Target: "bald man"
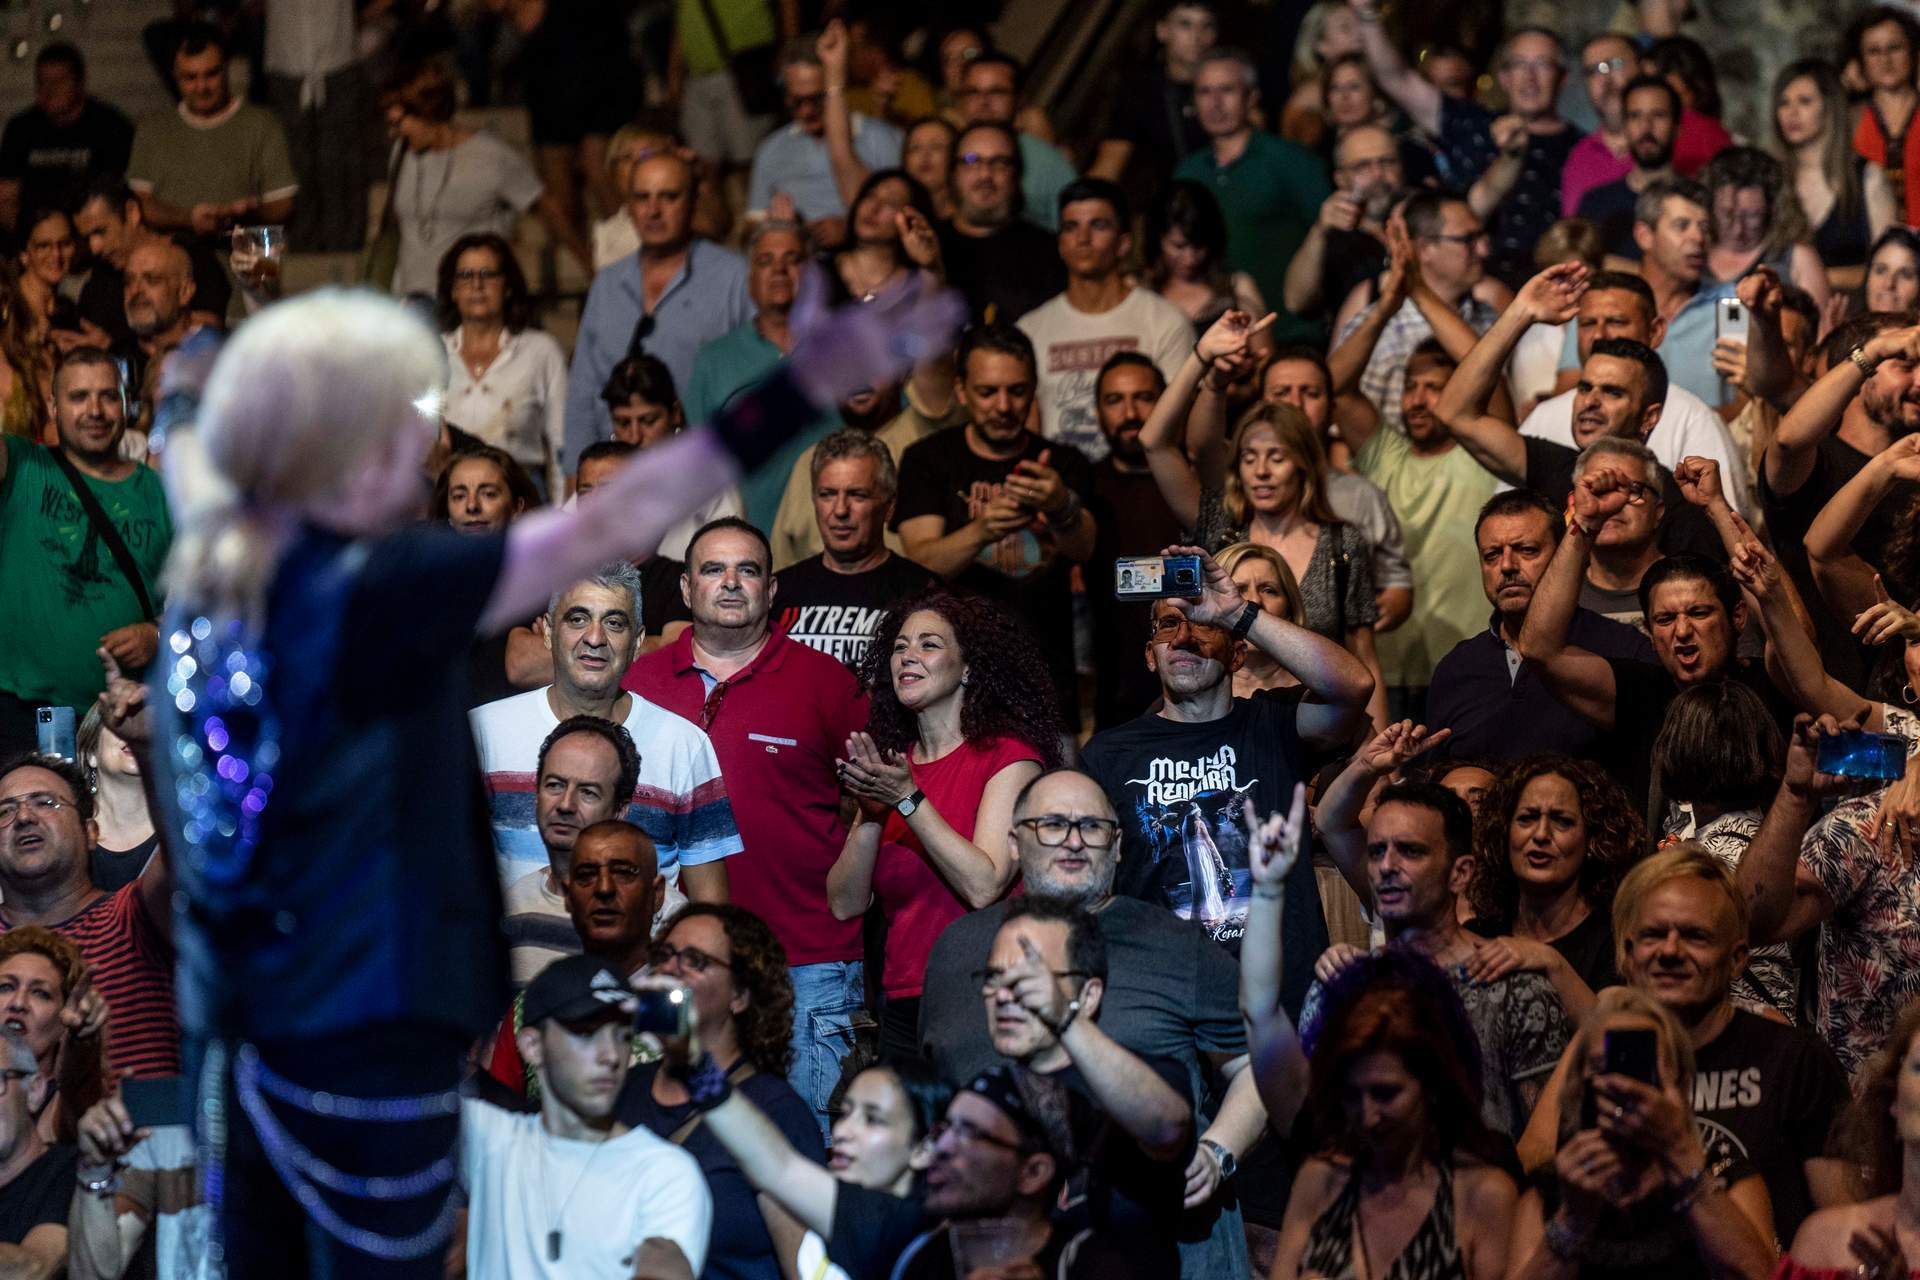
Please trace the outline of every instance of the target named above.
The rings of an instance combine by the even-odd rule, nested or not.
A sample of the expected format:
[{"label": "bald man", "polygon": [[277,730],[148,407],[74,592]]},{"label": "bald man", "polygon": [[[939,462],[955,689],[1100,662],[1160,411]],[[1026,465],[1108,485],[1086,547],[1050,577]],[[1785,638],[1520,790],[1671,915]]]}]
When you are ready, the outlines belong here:
[{"label": "bald man", "polygon": [[678,389],[688,387],[697,351],[751,318],[754,309],[748,293],[746,263],[739,255],[692,234],[695,182],[689,165],[675,154],[657,154],[635,164],[629,179],[626,204],[641,243],[638,252],[614,262],[595,275],[584,310],[569,379],[563,469],[571,474],[582,449],[612,435],[608,408],[600,394],[615,364],[630,355],[646,353],[665,363]]},{"label": "bald man", "polygon": [[170,240],[156,239],[137,245],[128,255],[124,285],[124,301],[127,323],[149,357],[178,343],[188,329],[188,306],[196,292],[188,252]]}]

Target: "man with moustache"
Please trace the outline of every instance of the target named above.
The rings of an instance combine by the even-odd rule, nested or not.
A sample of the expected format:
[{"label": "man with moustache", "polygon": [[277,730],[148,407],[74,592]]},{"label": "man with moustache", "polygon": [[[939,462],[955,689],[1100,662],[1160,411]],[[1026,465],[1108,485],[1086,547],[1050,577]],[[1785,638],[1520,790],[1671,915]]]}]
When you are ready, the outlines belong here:
[{"label": "man with moustache", "polygon": [[[0,758],[36,747],[35,711],[41,706],[68,706],[81,714],[105,686],[96,650],[103,648],[129,673],[145,669],[158,649],[159,580],[174,530],[158,473],[122,456],[126,403],[118,366],[108,353],[83,346],[64,357],[53,378],[52,407],[58,443],[50,448],[10,434],[0,441],[0,545],[8,549],[8,568],[0,577],[0,616],[6,619],[7,641],[0,645]],[[82,486],[106,519],[104,528],[78,498]]]},{"label": "man with moustache", "polygon": [[1636,204],[1640,195],[1654,179],[1673,177],[1673,156],[1681,105],[1677,91],[1662,77],[1642,74],[1627,85],[1621,97],[1623,131],[1632,166],[1623,177],[1588,189],[1581,198],[1574,215],[1589,220],[1600,229],[1607,254],[1630,262],[1638,261],[1642,253],[1633,236]]},{"label": "man with moustache", "polygon": [[1316,221],[1286,269],[1284,300],[1289,311],[1302,315],[1315,314],[1333,301],[1346,298],[1357,284],[1376,278],[1388,266],[1385,226],[1405,176],[1395,135],[1383,126],[1368,124],[1351,128],[1335,142],[1333,156],[1334,192],[1323,202]]},{"label": "man with moustache", "polygon": [[1011,324],[1064,288],[1065,274],[1053,235],[1019,216],[1024,165],[1021,137],[1007,124],[979,120],[964,127],[954,141],[951,183],[954,202],[954,216],[937,228],[946,276],[965,296],[973,319],[990,324]]}]

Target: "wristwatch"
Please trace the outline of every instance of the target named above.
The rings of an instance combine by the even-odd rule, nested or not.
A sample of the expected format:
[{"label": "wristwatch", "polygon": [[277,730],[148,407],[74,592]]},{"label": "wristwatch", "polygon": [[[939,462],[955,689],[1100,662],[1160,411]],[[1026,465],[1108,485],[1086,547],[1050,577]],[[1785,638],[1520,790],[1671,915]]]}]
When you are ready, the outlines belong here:
[{"label": "wristwatch", "polygon": [[1865,355],[1865,344],[1863,343],[1854,347],[1849,353],[1848,357],[1865,377],[1871,378],[1877,370],[1877,362],[1870,359]]},{"label": "wristwatch", "polygon": [[1219,1166],[1222,1182],[1233,1178],[1237,1172],[1237,1160],[1233,1153],[1222,1144],[1209,1138],[1200,1138],[1199,1143],[1213,1153]]},{"label": "wristwatch", "polygon": [[1261,611],[1258,605],[1248,602],[1231,627],[1230,634],[1234,640],[1245,640],[1249,635]]},{"label": "wristwatch", "polygon": [[911,795],[897,802],[894,807],[903,818],[910,818],[920,805],[925,801],[926,797],[923,790],[916,788]]}]

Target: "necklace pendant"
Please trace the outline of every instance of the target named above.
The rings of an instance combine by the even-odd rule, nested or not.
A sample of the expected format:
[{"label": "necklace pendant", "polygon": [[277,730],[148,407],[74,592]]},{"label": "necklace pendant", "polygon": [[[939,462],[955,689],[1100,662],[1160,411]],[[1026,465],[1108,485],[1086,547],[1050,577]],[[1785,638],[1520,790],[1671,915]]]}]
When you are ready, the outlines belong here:
[{"label": "necklace pendant", "polygon": [[554,1229],[547,1234],[547,1252],[550,1261],[559,1261],[562,1254],[562,1234],[560,1230]]}]

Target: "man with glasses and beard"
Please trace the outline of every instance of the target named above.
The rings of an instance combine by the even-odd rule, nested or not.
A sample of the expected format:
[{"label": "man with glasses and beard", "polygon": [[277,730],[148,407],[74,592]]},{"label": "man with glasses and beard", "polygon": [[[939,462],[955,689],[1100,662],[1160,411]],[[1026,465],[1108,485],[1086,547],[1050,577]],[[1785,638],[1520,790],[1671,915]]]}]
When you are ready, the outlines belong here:
[{"label": "man with glasses and beard", "polygon": [[1020,217],[1024,168],[1020,136],[1006,123],[979,121],[966,126],[955,140],[950,180],[954,204],[953,217],[937,228],[946,276],[965,295],[972,318],[988,324],[1011,324],[1062,290],[1066,277],[1054,236]]},{"label": "man with glasses and beard", "polygon": [[1322,203],[1318,217],[1286,270],[1284,300],[1287,310],[1303,315],[1316,314],[1333,301],[1346,298],[1355,286],[1384,272],[1388,261],[1385,226],[1405,177],[1397,140],[1387,128],[1366,123],[1346,131],[1333,146],[1335,191]]}]

